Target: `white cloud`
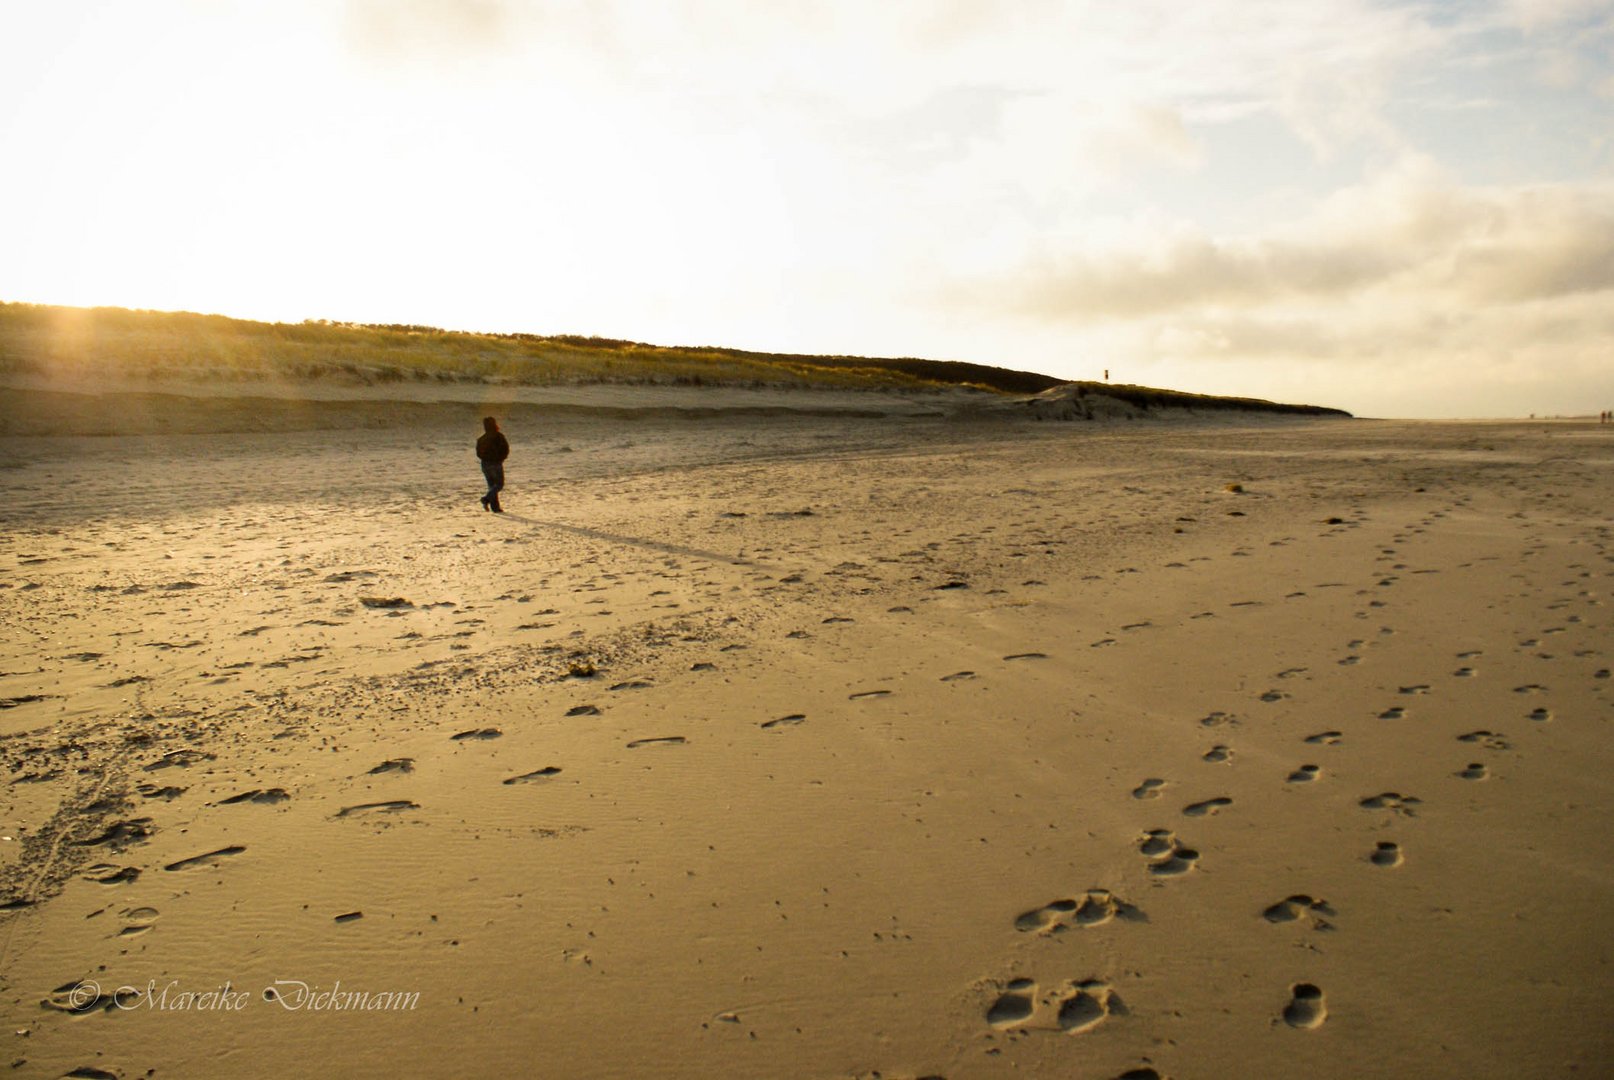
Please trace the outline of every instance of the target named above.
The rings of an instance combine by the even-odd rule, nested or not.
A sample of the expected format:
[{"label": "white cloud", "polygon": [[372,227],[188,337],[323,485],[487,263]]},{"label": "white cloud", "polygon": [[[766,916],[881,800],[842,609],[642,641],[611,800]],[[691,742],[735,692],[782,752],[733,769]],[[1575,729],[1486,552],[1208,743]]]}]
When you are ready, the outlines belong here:
[{"label": "white cloud", "polygon": [[1334,193],[1310,217],[1257,236],[1217,237],[1191,224],[1143,226],[1111,250],[1042,250],[993,281],[971,280],[949,290],[950,298],[964,291],[988,304],[1038,318],[1081,323],[1186,311],[1258,308],[1274,304],[1335,302],[1396,292],[1446,304],[1506,304],[1614,289],[1614,185],[1541,185],[1512,188],[1462,187],[1442,175],[1427,160],[1410,159],[1371,182]]},{"label": "white cloud", "polygon": [[1528,32],[1536,32],[1570,21],[1614,17],[1614,5],[1607,0],[1503,0],[1500,6],[1502,18]]},{"label": "white cloud", "polygon": [[1299,219],[1250,235],[1216,235],[1190,222],[1141,217],[1073,246],[1041,247],[989,278],[953,279],[940,292],[944,305],[969,305],[989,321],[1002,317],[1064,329],[1077,348],[1118,370],[1155,372],[1184,384],[1227,392],[1293,396],[1380,414],[1407,414],[1396,395],[1444,391],[1412,412],[1425,415],[1506,414],[1535,399],[1541,411],[1593,407],[1579,400],[1614,396],[1614,221],[1614,183],[1466,186],[1425,159],[1412,156],[1363,183],[1338,190]]}]

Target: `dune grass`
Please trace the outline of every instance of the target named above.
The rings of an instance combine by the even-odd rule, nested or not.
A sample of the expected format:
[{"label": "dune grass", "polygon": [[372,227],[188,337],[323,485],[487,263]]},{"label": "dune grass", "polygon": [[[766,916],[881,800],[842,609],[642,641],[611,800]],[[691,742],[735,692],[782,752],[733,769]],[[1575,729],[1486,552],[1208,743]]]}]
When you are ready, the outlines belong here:
[{"label": "dune grass", "polygon": [[0,373],[64,370],[133,379],[195,379],[248,382],[275,379],[328,380],[366,384],[411,381],[504,383],[533,386],[595,384],[787,387],[918,390],[965,386],[1005,392],[1034,393],[1060,382],[1049,376],[966,363],[917,359],[774,354],[715,347],[672,347],[593,337],[457,332],[428,327],[311,321],[295,324],[254,322],[217,315],[0,303]]},{"label": "dune grass", "polygon": [[1144,410],[1179,408],[1205,410],[1232,410],[1326,416],[1349,416],[1344,410],[1315,405],[1279,403],[1257,398],[1207,395],[1127,384],[1115,384],[1087,381],[1069,383],[1078,399],[1090,395],[1100,395],[1127,403]]},{"label": "dune grass", "polygon": [[850,389],[922,392],[956,387],[1024,396],[1063,386],[1079,400],[1093,394],[1125,402],[1141,410],[1240,410],[1343,416],[1337,409],[1097,382],[1066,383],[1048,375],[956,361],[766,353],[711,346],[662,346],[598,337],[460,332],[415,325],[371,325],[320,320],[291,324],[250,321],[215,315],[106,308],[81,308],[0,302],[0,375],[65,373],[84,381],[116,384],[174,381],[253,384],[274,381],[314,381],[366,385],[413,382],[550,386],[600,384],[651,386]]}]

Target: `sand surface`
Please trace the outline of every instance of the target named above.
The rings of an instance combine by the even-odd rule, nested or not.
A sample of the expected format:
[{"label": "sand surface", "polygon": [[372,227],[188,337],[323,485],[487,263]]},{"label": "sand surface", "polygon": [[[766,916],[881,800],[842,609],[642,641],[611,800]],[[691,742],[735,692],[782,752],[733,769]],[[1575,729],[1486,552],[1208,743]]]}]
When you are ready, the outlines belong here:
[{"label": "sand surface", "polygon": [[513,416],[505,516],[482,513],[465,409],[368,429],[0,439],[0,756],[0,1007],[12,1076],[924,1077],[1599,1076],[1614,1070],[1614,848],[1610,593],[1614,562],[1614,429],[1593,424],[1286,421],[1202,424],[1014,424],[903,416]]}]

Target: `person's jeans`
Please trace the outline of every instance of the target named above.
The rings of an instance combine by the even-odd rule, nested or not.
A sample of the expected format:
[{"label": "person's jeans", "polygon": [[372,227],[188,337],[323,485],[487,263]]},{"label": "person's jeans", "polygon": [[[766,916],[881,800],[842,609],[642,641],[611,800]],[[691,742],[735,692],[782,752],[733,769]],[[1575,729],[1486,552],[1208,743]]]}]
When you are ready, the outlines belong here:
[{"label": "person's jeans", "polygon": [[504,485],[504,470],[501,462],[485,460],[481,462],[481,467],[488,484],[488,491],[483,500],[493,506],[498,506],[498,495]]}]

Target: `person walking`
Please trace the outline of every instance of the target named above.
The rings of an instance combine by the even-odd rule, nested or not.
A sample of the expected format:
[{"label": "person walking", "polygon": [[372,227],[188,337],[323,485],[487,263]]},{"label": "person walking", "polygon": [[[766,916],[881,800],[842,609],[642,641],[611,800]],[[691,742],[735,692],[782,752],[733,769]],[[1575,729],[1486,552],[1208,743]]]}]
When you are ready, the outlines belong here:
[{"label": "person walking", "polygon": [[498,496],[504,485],[503,463],[509,455],[509,443],[494,417],[488,416],[483,419],[484,432],[476,441],[476,452],[488,485],[488,492],[479,500],[486,510],[496,513],[503,513]]}]

